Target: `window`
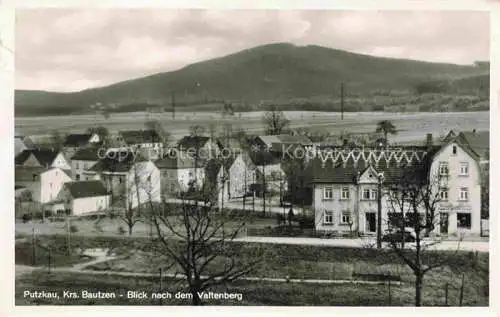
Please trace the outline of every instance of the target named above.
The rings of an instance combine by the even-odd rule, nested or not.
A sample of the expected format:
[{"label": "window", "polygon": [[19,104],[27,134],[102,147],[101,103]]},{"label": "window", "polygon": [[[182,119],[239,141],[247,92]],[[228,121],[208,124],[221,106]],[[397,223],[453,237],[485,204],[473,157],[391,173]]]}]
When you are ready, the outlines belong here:
[{"label": "window", "polygon": [[326,224],[333,224],[333,211],[324,211],[323,223]]},{"label": "window", "polygon": [[349,224],[351,222],[350,213],[347,211],[343,212],[342,211],[341,219],[341,223],[344,224]]},{"label": "window", "polygon": [[325,187],[324,190],[324,199],[333,199],[333,188],[331,187]]},{"label": "window", "polygon": [[459,200],[464,201],[468,201],[469,196],[468,193],[468,188],[464,187],[462,188],[460,188],[459,193]]},{"label": "window", "polygon": [[364,191],[363,189],[363,199],[366,200],[370,199],[370,191],[369,189],[365,189]]},{"label": "window", "polygon": [[349,188],[347,187],[343,187],[342,190],[341,195],[341,199],[349,199]]},{"label": "window", "polygon": [[363,199],[366,200],[376,200],[377,198],[377,190],[375,189],[364,189],[363,192]]},{"label": "window", "polygon": [[441,188],[439,194],[440,199],[443,201],[447,201],[448,199],[448,189],[446,188]]},{"label": "window", "polygon": [[464,162],[460,163],[460,175],[463,176],[468,176],[469,172],[469,163],[467,162]]},{"label": "window", "polygon": [[456,155],[457,153],[457,146],[455,145],[453,145],[452,150],[453,155]]},{"label": "window", "polygon": [[449,173],[449,166],[447,162],[440,162],[439,165],[439,175],[444,176],[448,175]]},{"label": "window", "polygon": [[458,228],[469,229],[471,228],[471,214],[469,213],[457,213],[457,226]]}]

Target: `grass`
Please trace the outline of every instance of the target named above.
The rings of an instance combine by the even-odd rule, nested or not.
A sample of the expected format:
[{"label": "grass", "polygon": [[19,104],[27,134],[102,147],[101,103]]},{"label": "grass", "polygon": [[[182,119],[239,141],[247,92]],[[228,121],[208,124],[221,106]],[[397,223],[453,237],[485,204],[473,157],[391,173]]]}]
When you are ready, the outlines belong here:
[{"label": "grass", "polygon": [[[329,285],[316,285],[289,283],[256,282],[236,281],[227,287],[219,286],[209,290],[215,292],[242,293],[242,301],[221,300],[204,302],[208,305],[244,305],[296,306],[413,306],[414,290],[411,284],[391,285],[391,301],[389,301],[389,289],[387,285],[357,285],[351,284]],[[17,280],[15,293],[16,305],[42,304],[47,305],[189,305],[191,301],[171,299],[167,300],[137,299],[129,299],[118,296],[132,290],[138,291],[145,290],[148,294],[159,291],[159,280],[152,278],[119,277],[111,275],[98,277],[86,274],[72,273],[48,274],[44,272],[36,272],[30,275],[24,275]],[[40,289],[40,288],[58,292],[62,295],[63,290],[78,292],[85,290],[92,292],[114,292],[118,295],[116,299],[66,299],[62,298],[56,299],[32,299],[23,297],[23,292],[27,290]],[[423,297],[423,304],[427,306],[440,306],[444,304],[443,288],[437,288],[432,285],[424,284]],[[166,279],[162,291],[174,294],[178,292],[186,292],[185,286],[172,280]],[[488,299],[479,299],[467,289],[464,295],[465,300],[464,305],[488,306]],[[457,305],[458,293],[450,287],[449,300],[449,305]]]},{"label": "grass", "polygon": [[[230,249],[238,254],[237,261],[245,262],[262,255],[263,259],[248,276],[308,279],[367,279],[366,274],[375,275],[391,275],[393,280],[400,279],[404,284],[393,295],[393,305],[411,305],[414,292],[413,287],[414,277],[412,271],[396,256],[389,250],[360,249],[356,248],[317,247],[294,245],[282,245],[235,242],[229,245]],[[315,286],[283,284],[279,287],[271,283],[253,283],[241,282],[231,283],[230,287],[248,292],[247,302],[237,304],[274,305],[283,305],[290,303],[305,305],[387,305],[387,295],[380,286],[353,285]],[[424,278],[424,304],[429,305],[441,305],[444,301],[443,297],[445,284],[449,286],[449,304],[458,305],[458,292],[463,274],[465,280],[464,305],[488,305],[488,254],[467,252],[434,251],[429,253],[425,261],[446,259],[447,266],[430,271]],[[90,269],[105,271],[110,270],[157,273],[159,268],[171,263],[168,259],[158,254],[151,256],[151,244],[148,238],[133,238],[85,237],[73,236],[72,243],[74,248],[111,248],[124,258],[93,265]],[[64,236],[39,236],[40,243],[64,246]],[[51,282],[45,277],[36,275],[31,282],[27,278],[26,282],[42,287]],[[226,259],[222,258],[207,267],[206,275],[217,270]],[[114,281],[109,281],[101,290],[114,289]],[[96,286],[91,282],[85,284],[83,276],[80,284],[90,287]],[[344,290],[347,294],[356,294],[354,298],[342,294],[339,288]],[[303,288],[304,298],[300,299],[298,294]],[[29,244],[23,244],[25,248],[29,251]],[[264,292],[268,296],[262,296],[257,292]],[[174,268],[164,273],[178,271]],[[369,288],[374,294],[364,291]],[[127,289],[134,289],[134,283]],[[379,298],[380,291],[385,295]],[[341,296],[334,299],[330,296]]]},{"label": "grass", "polygon": [[71,254],[68,254],[66,247],[58,245],[45,245],[38,243],[35,244],[35,251],[33,255],[33,243],[29,242],[20,242],[15,245],[15,264],[25,265],[46,266],[50,263],[51,267],[67,266],[71,266],[75,264],[88,262],[92,260],[92,257],[80,254],[76,250],[72,250]]},{"label": "grass", "polygon": [[[342,121],[339,113],[327,112],[287,111],[286,116],[290,120],[292,128],[304,127],[313,131],[327,131],[334,134],[338,134],[345,130],[351,133],[366,133],[375,131],[377,121],[386,119],[391,120],[401,133],[390,138],[392,142],[423,140],[426,132],[431,132],[437,135],[459,127],[464,130],[471,130],[475,128],[479,130],[487,130],[489,126],[489,112],[449,113],[345,113]],[[122,113],[114,114],[108,120],[101,116],[89,115],[50,116],[33,118],[25,117],[15,117],[15,130],[27,135],[34,134],[48,134],[53,130],[64,132],[81,132],[92,126],[106,126],[111,132],[115,132],[126,129],[142,129],[147,118],[145,113]],[[169,113],[154,114],[154,118],[159,120],[167,127],[174,140],[189,133],[189,126],[196,125],[207,126],[215,120],[221,121],[243,130],[250,134],[263,132],[264,128],[262,121],[263,112],[254,112],[242,113],[241,117],[220,118],[220,114],[214,112],[198,113],[187,112],[177,114],[174,120]]]}]

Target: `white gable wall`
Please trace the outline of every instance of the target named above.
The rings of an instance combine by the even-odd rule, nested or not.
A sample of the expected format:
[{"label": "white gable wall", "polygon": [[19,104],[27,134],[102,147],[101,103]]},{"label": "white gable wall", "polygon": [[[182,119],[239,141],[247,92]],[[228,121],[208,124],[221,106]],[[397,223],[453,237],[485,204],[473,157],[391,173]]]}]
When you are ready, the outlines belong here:
[{"label": "white gable wall", "polygon": [[40,203],[47,203],[51,201],[56,198],[62,187],[63,187],[64,183],[72,181],[70,177],[60,168],[54,168],[44,172],[40,176],[41,189],[40,198]]}]

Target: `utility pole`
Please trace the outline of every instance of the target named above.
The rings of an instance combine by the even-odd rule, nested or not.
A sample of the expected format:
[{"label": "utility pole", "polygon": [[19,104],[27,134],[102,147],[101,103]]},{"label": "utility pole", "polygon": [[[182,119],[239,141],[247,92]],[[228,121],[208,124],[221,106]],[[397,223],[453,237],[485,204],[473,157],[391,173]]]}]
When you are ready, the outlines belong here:
[{"label": "utility pole", "polygon": [[344,114],[344,83],[341,83],[340,89],[341,101],[340,100],[341,106],[341,120],[343,120]]},{"label": "utility pole", "polygon": [[382,180],[383,176],[379,173],[377,177],[378,177],[378,182],[377,201],[378,205],[377,214],[377,248],[381,250],[382,244],[382,208],[381,204],[382,184]]},{"label": "utility pole", "polygon": [[66,216],[66,220],[67,238],[67,254],[70,255],[71,255],[71,228],[69,215],[67,212]]},{"label": "utility pole", "polygon": [[172,119],[175,120],[175,91],[172,91],[171,95],[172,111]]}]

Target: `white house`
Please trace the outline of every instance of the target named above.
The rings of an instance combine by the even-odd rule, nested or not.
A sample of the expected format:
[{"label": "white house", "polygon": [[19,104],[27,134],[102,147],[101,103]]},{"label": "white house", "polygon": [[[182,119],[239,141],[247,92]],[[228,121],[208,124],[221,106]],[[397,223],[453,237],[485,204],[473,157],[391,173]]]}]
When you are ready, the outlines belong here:
[{"label": "white house", "polygon": [[99,144],[102,141],[99,135],[95,133],[84,133],[82,134],[71,134],[67,135],[63,144],[64,151],[66,156],[69,157],[73,156],[79,149]]},{"label": "white house", "polygon": [[111,204],[123,207],[128,210],[132,209],[150,202],[161,202],[161,190],[160,171],[151,161],[138,159],[133,154],[128,155],[124,155],[112,157],[108,156],[100,160],[89,169],[84,172],[87,180],[99,180],[103,182],[107,190],[111,195]]},{"label": "white house", "polygon": [[125,146],[133,150],[144,149],[144,148],[160,152],[163,147],[162,137],[154,130],[131,130],[129,131],[120,131],[117,138],[118,142],[121,146]]},{"label": "white house", "polygon": [[93,180],[90,181],[81,181],[65,183],[58,195],[59,196],[55,199],[64,205],[64,210],[69,211],[69,214],[76,216],[105,211],[110,205],[111,196],[101,181]]},{"label": "white house", "polygon": [[220,152],[219,144],[218,146],[217,141],[209,137],[201,136],[185,136],[177,142],[177,150],[184,155],[194,158],[198,154],[202,159],[207,160],[217,157]]},{"label": "white house", "polygon": [[156,161],[155,164],[160,171],[163,194],[167,195],[175,195],[188,190],[192,185],[196,188],[201,188],[205,180],[205,164],[203,160],[196,161],[192,158],[187,156],[180,155],[173,157],[167,156]]},{"label": "white house", "polygon": [[86,180],[85,170],[89,169],[95,164],[96,164],[99,159],[99,153],[98,149],[94,148],[82,148],[75,153],[71,158],[71,172],[72,176],[75,181]]},{"label": "white house", "polygon": [[219,201],[223,199],[225,201],[236,198],[240,198],[249,192],[250,185],[256,182],[256,168],[250,158],[247,154],[242,153],[235,156],[232,156],[224,161],[224,164],[219,167],[219,171],[217,175],[217,178],[219,186]]},{"label": "white house", "polygon": [[33,167],[56,168],[60,168],[66,170],[71,170],[71,166],[65,157],[62,152],[51,149],[43,149],[29,149],[25,150],[18,154],[15,158],[15,165],[18,166]]},{"label": "white house", "polygon": [[31,191],[34,202],[35,201],[43,204],[48,203],[55,199],[64,184],[71,181],[71,178],[65,170],[58,168],[53,168],[47,169],[39,167],[16,167],[15,172],[15,185],[24,187]]},{"label": "white house", "polygon": [[316,229],[321,231],[340,232],[354,231],[363,234],[375,234],[377,229],[378,194],[380,186],[382,213],[382,230],[386,232],[400,208],[394,207],[397,199],[392,196],[410,178],[414,184],[422,184],[422,188],[431,190],[437,204],[434,233],[443,235],[458,234],[480,235],[481,190],[480,186],[479,157],[466,145],[457,138],[453,138],[443,145],[437,146],[399,148],[398,151],[385,150],[345,151],[312,160],[313,205],[315,213]]}]

